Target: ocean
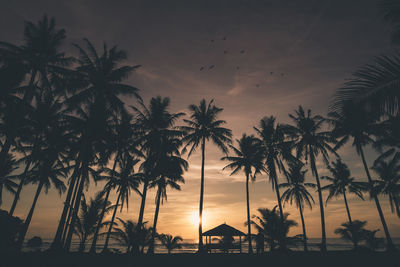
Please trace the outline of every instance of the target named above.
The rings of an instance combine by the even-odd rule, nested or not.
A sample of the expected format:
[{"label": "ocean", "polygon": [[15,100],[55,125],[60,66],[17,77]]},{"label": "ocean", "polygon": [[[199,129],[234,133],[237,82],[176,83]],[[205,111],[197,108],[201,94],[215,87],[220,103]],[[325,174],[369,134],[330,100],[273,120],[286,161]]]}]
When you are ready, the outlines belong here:
[{"label": "ocean", "polygon": [[[335,251],[352,250],[352,243],[345,241],[339,238],[327,238],[327,247],[328,251]],[[172,251],[172,253],[195,253],[197,250],[197,242],[194,240],[183,240],[181,249],[177,249]],[[308,243],[308,249],[311,251],[319,251],[319,243],[321,242],[319,238],[309,238]],[[111,240],[108,247],[118,253],[125,253],[126,247],[122,246],[118,243],[112,240]],[[43,244],[39,249],[43,251],[49,249],[52,241],[52,239],[44,239]],[[167,253],[167,250],[159,243],[155,243],[155,253]],[[71,251],[77,251],[79,246],[79,240],[73,240],[71,247]],[[303,245],[301,244],[297,246],[289,246],[289,248],[295,251],[303,251]],[[99,240],[97,247],[97,252],[101,252],[103,245],[103,240]],[[248,247],[247,242],[242,242],[242,252],[247,252]],[[393,238],[393,242],[395,243],[396,247],[400,248],[400,238]],[[85,250],[86,251],[90,250],[91,242],[87,242]],[[23,251],[31,251],[34,249],[28,248],[24,244]],[[254,242],[253,248],[255,251],[255,243]],[[385,248],[381,248],[378,250],[382,250]]]}]

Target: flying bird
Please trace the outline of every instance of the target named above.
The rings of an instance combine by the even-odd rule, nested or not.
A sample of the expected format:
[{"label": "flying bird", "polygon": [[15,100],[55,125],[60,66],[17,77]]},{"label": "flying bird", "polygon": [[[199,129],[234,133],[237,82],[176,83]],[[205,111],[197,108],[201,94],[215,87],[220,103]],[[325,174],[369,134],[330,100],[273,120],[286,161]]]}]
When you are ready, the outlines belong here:
[{"label": "flying bird", "polygon": [[215,65],[212,65],[208,68],[211,69],[215,67]]},{"label": "flying bird", "polygon": [[214,42],[213,38],[211,41],[212,42]]},{"label": "flying bird", "polygon": [[281,76],[284,76],[284,73],[281,73]]},{"label": "flying bird", "polygon": [[201,72],[204,68],[203,65],[200,69]]},{"label": "flying bird", "polygon": [[228,51],[224,50],[224,54],[227,54],[227,52]]},{"label": "flying bird", "polygon": [[241,50],[240,53],[243,54],[245,53],[245,50]]},{"label": "flying bird", "polygon": [[270,75],[273,75],[273,72],[270,72]]},{"label": "flying bird", "polygon": [[258,84],[256,84],[256,87],[259,88],[261,86]]},{"label": "flying bird", "polygon": [[239,70],[240,68],[241,67],[237,66],[236,69]]},{"label": "flying bird", "polygon": [[223,37],[222,40],[226,40],[226,37]]}]

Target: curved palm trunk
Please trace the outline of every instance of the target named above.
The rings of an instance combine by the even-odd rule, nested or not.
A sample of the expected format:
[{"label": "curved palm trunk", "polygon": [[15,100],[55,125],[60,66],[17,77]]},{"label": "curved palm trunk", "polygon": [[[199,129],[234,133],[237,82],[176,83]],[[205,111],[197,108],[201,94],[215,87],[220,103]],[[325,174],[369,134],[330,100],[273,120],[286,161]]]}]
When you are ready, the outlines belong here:
[{"label": "curved palm trunk", "polygon": [[80,243],[78,252],[82,253],[83,251],[84,253],[85,248],[85,244],[87,237],[86,233],[82,238],[81,242]]},{"label": "curved palm trunk", "polygon": [[75,201],[76,197],[77,199],[77,194],[80,183],[80,181],[81,177],[78,177],[78,179],[74,188],[72,199],[70,205],[68,212],[67,219],[66,217],[65,226],[62,235],[62,244],[66,245],[65,244],[66,239],[68,231],[68,230],[71,224],[71,221],[73,210],[72,206],[73,208]]},{"label": "curved palm trunk", "polygon": [[59,222],[56,233],[51,246],[52,249],[58,249],[62,247],[61,239],[64,229],[66,221],[68,211],[70,210],[71,205],[70,201],[74,190],[78,174],[79,166],[81,164],[77,164],[75,168],[71,182],[69,186],[62,213]]},{"label": "curved palm trunk", "polygon": [[299,206],[299,210],[302,224],[303,235],[303,239],[304,251],[308,251],[307,242],[306,230],[304,218],[302,209],[302,205],[301,204],[297,205]]},{"label": "curved palm trunk", "polygon": [[[271,167],[272,173],[272,177],[275,188],[276,195],[278,203],[280,214],[281,220],[283,224],[284,218],[283,209],[279,190],[279,186],[277,178],[277,172],[276,174],[275,164],[273,163]],[[284,238],[279,245],[284,249],[286,248],[286,244]]]},{"label": "curved palm trunk", "polygon": [[15,194],[13,202],[9,212],[10,215],[12,216],[15,210],[17,203],[19,199],[20,194],[22,190],[23,185],[27,175],[27,173],[31,164],[31,163],[30,159],[26,166],[24,170],[24,173],[18,186],[18,188],[16,194]]},{"label": "curved palm trunk", "polygon": [[79,183],[79,187],[77,193],[73,209],[72,208],[71,218],[71,222],[68,229],[68,232],[65,243],[65,251],[69,251],[72,239],[73,234],[74,232],[75,222],[77,219],[77,213],[78,213],[81,201],[82,194],[85,181],[85,178],[87,178],[87,167],[88,166],[84,165],[82,166],[84,174],[81,174],[81,179]]},{"label": "curved palm trunk", "polygon": [[107,251],[109,240],[110,238],[113,225],[117,211],[119,203],[121,196],[121,190],[120,193],[118,195],[115,207],[113,213],[110,226],[108,230],[104,246],[103,251],[103,252]]},{"label": "curved palm trunk", "polygon": [[398,199],[396,195],[394,195],[392,196],[395,207],[395,210],[398,217],[400,217],[400,212]]},{"label": "curved palm trunk", "polygon": [[[373,196],[380,218],[385,234],[387,245],[387,249],[390,250],[395,250],[386,222],[380,205],[379,200],[376,194],[373,195]],[[361,149],[359,149],[363,164],[367,175],[368,181],[371,187],[372,187],[373,182],[371,177],[369,171],[365,158],[364,153],[362,147],[359,148]]]},{"label": "curved palm trunk", "polygon": [[156,208],[154,217],[153,226],[152,238],[150,244],[149,248],[148,249],[148,254],[153,254],[154,252],[154,246],[156,231],[157,224],[159,212],[161,196],[161,191],[162,190],[158,189],[157,196],[156,195],[157,199]]},{"label": "curved palm trunk", "polygon": [[250,213],[250,209],[249,192],[249,175],[250,174],[246,173],[246,195],[247,211],[247,215],[248,233],[248,239],[249,243],[248,248],[249,249],[248,253],[251,254],[253,253],[252,246],[251,226]]},{"label": "curved palm trunk", "polygon": [[198,232],[199,230],[199,235],[198,252],[202,253],[204,252],[202,236],[202,218],[203,208],[204,188],[204,173],[205,153],[205,137],[203,137],[202,140],[201,148],[202,152],[201,174],[201,183],[200,194],[199,213],[199,227]]},{"label": "curved palm trunk", "polygon": [[311,148],[309,149],[310,153],[310,159],[311,167],[312,169],[316,180],[318,192],[320,210],[321,220],[321,229],[322,233],[321,242],[321,252],[325,252],[327,251],[326,242],[326,237],[325,220],[323,202],[322,193],[319,176],[318,173],[316,166],[314,155],[311,151],[313,150]]},{"label": "curved palm trunk", "polygon": [[[111,189],[109,188],[108,187],[106,194],[104,202],[100,216],[93,239],[91,247],[89,252],[92,253],[96,253],[96,245],[98,237],[99,232],[101,227],[101,223],[102,223],[107,205],[108,200]],[[115,171],[118,159],[118,153],[115,158],[112,170],[112,179],[113,177],[114,171]]]},{"label": "curved palm trunk", "polygon": [[43,186],[43,182],[40,182],[37,188],[31,208],[25,221],[23,227],[22,231],[19,236],[17,246],[18,250],[21,250],[23,243],[33,215],[38,198],[41,192]]},{"label": "curved palm trunk", "polygon": [[[143,189],[142,195],[141,204],[138,221],[137,227],[140,231],[141,230],[143,222],[144,213],[145,205],[146,200],[147,192],[149,181],[148,177],[147,177],[144,184]],[[134,253],[139,253],[139,247],[136,243],[134,244],[133,245],[133,249]]]},{"label": "curved palm trunk", "polygon": [[345,205],[349,221],[350,224],[352,224],[352,221],[349,208],[346,195],[346,191],[343,192],[343,193]]}]

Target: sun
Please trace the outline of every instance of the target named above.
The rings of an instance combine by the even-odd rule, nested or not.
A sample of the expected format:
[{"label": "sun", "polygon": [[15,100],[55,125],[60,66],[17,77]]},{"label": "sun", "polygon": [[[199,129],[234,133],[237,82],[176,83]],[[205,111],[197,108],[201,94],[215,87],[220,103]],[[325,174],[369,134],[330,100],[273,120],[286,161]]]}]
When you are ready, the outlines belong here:
[{"label": "sun", "polygon": [[[192,224],[198,226],[199,224],[199,215],[198,211],[195,211],[191,213],[190,218],[192,222]],[[202,222],[203,226],[205,224],[207,220],[207,215],[206,217],[204,211],[202,216],[203,218]]]}]

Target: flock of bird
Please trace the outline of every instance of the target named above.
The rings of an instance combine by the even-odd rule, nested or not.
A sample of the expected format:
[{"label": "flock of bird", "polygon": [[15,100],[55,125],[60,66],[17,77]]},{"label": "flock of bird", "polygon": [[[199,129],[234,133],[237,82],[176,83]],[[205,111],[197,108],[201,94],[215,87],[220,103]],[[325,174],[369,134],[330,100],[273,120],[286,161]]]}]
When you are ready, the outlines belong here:
[{"label": "flock of bird", "polygon": [[[214,64],[212,64],[207,67],[208,66],[201,66],[199,69],[199,71],[202,71],[207,69],[210,70],[215,68],[217,66]],[[239,51],[240,54],[244,54],[247,52],[243,49]],[[215,39],[211,39],[211,42],[212,44],[215,43],[216,40]],[[228,54],[228,50],[224,50],[223,52],[224,54]],[[285,74],[284,73],[280,73],[280,75],[282,78]],[[228,39],[225,37],[223,37],[222,40],[225,41]],[[240,68],[240,66],[236,66],[236,70],[239,70]],[[271,76],[275,74],[274,73],[272,70],[270,73]],[[260,84],[258,84],[254,85],[258,88],[260,87]]]}]

